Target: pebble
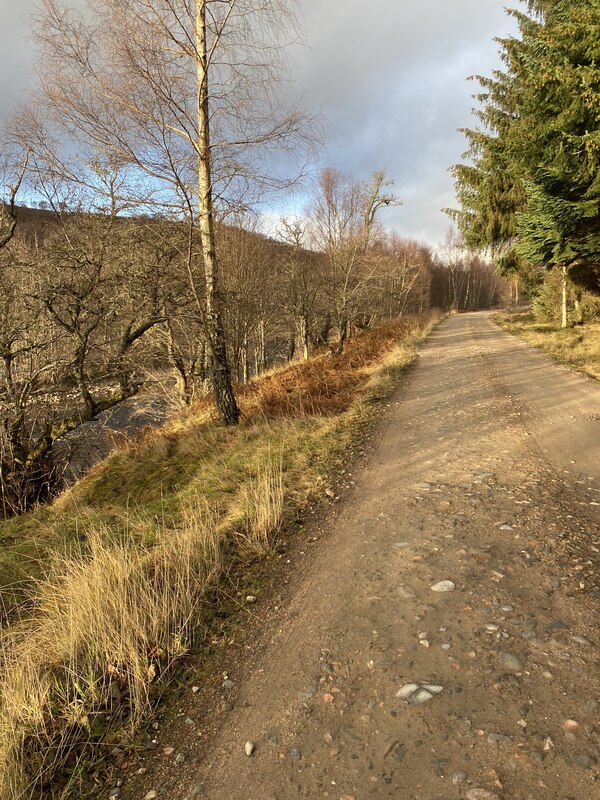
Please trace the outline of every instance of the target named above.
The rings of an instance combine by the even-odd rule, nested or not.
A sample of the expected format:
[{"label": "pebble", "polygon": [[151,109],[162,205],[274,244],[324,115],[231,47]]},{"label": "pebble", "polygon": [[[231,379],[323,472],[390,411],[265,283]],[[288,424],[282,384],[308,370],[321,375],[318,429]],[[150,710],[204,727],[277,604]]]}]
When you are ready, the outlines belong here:
[{"label": "pebble", "polygon": [[421,689],[411,696],[409,702],[416,705],[424,703],[431,699],[434,696],[425,689]]},{"label": "pebble", "polygon": [[119,787],[115,787],[110,790],[109,794],[109,798],[117,798],[119,797],[121,793],[121,789]]},{"label": "pebble", "polygon": [[158,795],[156,790],[152,789],[153,790],[148,791],[144,797],[144,800],[156,800],[156,799]]},{"label": "pebble", "polygon": [[503,524],[499,526],[499,529],[503,531],[513,531],[514,529],[513,527],[507,524]]},{"label": "pebble", "polygon": [[564,721],[563,726],[562,726],[564,730],[571,731],[576,730],[579,726],[579,725],[576,721],[572,719],[569,719]]},{"label": "pebble", "polygon": [[251,741],[247,741],[244,748],[244,753],[245,751],[246,756],[252,756],[255,750],[255,743]]},{"label": "pebble", "polygon": [[451,649],[451,645],[449,643],[445,643],[441,645],[441,649],[446,650],[447,650]]},{"label": "pebble", "polygon": [[583,646],[591,646],[592,644],[589,640],[584,637],[578,636],[571,636],[570,639],[574,642]]},{"label": "pebble", "polygon": [[463,771],[458,771],[452,776],[451,780],[454,785],[460,784],[466,782],[468,777],[467,773]]},{"label": "pebble", "polygon": [[440,694],[443,690],[443,686],[432,684],[421,684],[411,683],[403,686],[396,692],[396,697],[410,704],[415,705],[422,704],[430,700],[436,695]]},{"label": "pebble", "polygon": [[544,629],[546,633],[551,633],[555,631],[566,629],[568,626],[563,622],[559,620],[554,620],[545,625]]},{"label": "pebble", "polygon": [[303,756],[299,747],[293,747],[289,749],[289,754],[291,758],[297,760],[299,759]]},{"label": "pebble", "polygon": [[507,669],[518,672],[523,670],[523,663],[520,658],[512,654],[508,653],[500,653],[499,658],[501,665]]},{"label": "pebble", "polygon": [[182,764],[186,761],[184,753],[180,753],[176,756],[175,760],[176,764]]},{"label": "pebble", "polygon": [[492,744],[498,744],[507,743],[513,740],[511,737],[503,734],[492,733],[487,736],[487,741]]},{"label": "pebble", "polygon": [[440,593],[453,591],[455,588],[455,583],[449,580],[444,580],[439,582],[438,582],[431,587],[432,591]]},{"label": "pebble", "polygon": [[596,759],[588,755],[581,753],[576,753],[571,756],[570,760],[575,764],[585,769],[594,769],[597,763]]},{"label": "pebble", "polygon": [[474,788],[469,790],[466,794],[466,800],[500,800],[499,796],[495,793],[484,789],[478,788]]},{"label": "pebble", "polygon": [[332,704],[333,703],[335,699],[333,695],[329,693],[327,693],[323,695],[323,701],[328,704]]},{"label": "pebble", "polygon": [[254,603],[257,601],[257,597],[253,595],[248,595],[246,598],[246,602],[249,603]]},{"label": "pebble", "polygon": [[398,690],[395,697],[406,700],[415,692],[419,689],[419,685],[414,683],[410,683],[405,685]]},{"label": "pebble", "polygon": [[224,688],[228,689],[232,689],[233,688],[235,684],[234,683],[231,679],[225,679],[223,683]]}]

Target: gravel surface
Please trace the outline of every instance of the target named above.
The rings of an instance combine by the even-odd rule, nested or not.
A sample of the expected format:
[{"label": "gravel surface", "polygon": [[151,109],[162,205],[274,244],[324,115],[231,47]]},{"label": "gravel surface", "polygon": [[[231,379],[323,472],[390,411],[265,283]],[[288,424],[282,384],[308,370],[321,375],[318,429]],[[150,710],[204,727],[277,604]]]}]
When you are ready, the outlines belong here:
[{"label": "gravel surface", "polygon": [[353,474],[357,486],[340,503],[327,533],[306,556],[297,556],[295,590],[282,607],[256,603],[252,609],[262,633],[228,673],[230,688],[216,688],[228,709],[202,707],[202,692],[183,689],[166,720],[153,733],[155,742],[119,774],[121,797],[179,800],[290,800],[294,798],[445,800],[587,800],[600,796],[600,670],[599,589],[600,515],[600,388],[593,382],[563,369],[496,327],[487,312],[449,317],[430,339],[403,388],[387,407],[385,428],[366,466]]}]

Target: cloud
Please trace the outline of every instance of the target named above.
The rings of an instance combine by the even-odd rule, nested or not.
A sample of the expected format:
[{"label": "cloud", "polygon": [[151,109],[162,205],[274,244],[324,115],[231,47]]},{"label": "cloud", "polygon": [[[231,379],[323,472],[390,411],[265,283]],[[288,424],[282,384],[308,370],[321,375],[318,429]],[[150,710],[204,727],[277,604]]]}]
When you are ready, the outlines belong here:
[{"label": "cloud", "polygon": [[387,211],[387,224],[393,225],[404,235],[436,241],[443,237],[450,221],[439,209],[454,203],[454,192],[448,166],[460,160],[465,142],[456,129],[472,124],[471,114],[473,85],[465,81],[470,74],[487,74],[499,66],[498,45],[492,38],[507,35],[515,30],[514,21],[506,15],[501,0],[420,0],[371,0],[368,6],[359,0],[303,0],[306,40],[309,46],[298,68],[297,86],[311,103],[323,105],[327,116],[328,140],[324,161],[365,179],[376,169],[384,168],[405,201],[404,207]]},{"label": "cloud", "polygon": [[[293,72],[296,90],[305,96],[306,104],[314,109],[324,107],[328,141],[322,160],[360,178],[368,178],[374,170],[384,168],[406,203],[400,208],[387,210],[385,224],[394,225],[401,234],[426,239],[434,243],[443,237],[450,221],[438,209],[453,204],[453,189],[448,167],[459,160],[465,143],[456,128],[473,124],[470,115],[472,86],[465,78],[472,73],[488,74],[499,65],[495,36],[504,36],[515,30],[515,22],[504,13],[504,0],[368,0],[298,0],[299,12],[303,20],[305,48],[295,48]],[[11,103],[18,99],[31,80],[34,50],[27,38],[28,20],[37,0],[0,3],[0,115],[7,116]],[[69,5],[84,5],[84,0],[70,0]]]}]

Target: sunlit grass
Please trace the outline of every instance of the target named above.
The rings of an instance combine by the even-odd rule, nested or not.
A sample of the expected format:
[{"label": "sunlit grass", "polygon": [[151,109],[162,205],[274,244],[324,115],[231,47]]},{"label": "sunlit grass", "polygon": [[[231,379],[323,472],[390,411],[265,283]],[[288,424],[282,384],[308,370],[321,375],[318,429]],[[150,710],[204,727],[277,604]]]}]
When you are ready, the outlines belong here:
[{"label": "sunlit grass", "polygon": [[541,323],[535,320],[529,311],[505,311],[496,315],[495,319],[502,327],[561,362],[596,379],[600,379],[600,322],[585,324],[563,329],[554,323]]}]

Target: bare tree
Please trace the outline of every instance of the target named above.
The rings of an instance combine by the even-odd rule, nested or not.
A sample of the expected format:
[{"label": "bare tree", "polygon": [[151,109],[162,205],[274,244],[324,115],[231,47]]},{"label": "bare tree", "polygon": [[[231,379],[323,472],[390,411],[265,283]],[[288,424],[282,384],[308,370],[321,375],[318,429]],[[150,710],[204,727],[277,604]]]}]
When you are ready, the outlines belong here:
[{"label": "bare tree", "polygon": [[15,171],[8,165],[4,165],[3,171],[5,174],[3,182],[6,189],[5,196],[2,200],[0,208],[0,250],[7,246],[13,237],[17,226],[16,203],[16,199],[26,173],[30,155],[28,150],[24,156],[22,162]]},{"label": "bare tree", "polygon": [[355,318],[357,299],[374,271],[374,262],[369,257],[369,251],[376,225],[377,214],[384,207],[399,205],[401,201],[394,195],[386,191],[391,182],[386,181],[383,171],[375,172],[370,183],[357,180],[335,169],[327,168],[321,173],[313,194],[309,213],[311,234],[314,245],[326,254],[329,267],[329,288],[334,304],[339,337],[337,349],[342,350]]},{"label": "bare tree", "polygon": [[[294,28],[294,16],[284,0],[89,0],[84,15],[67,10],[58,0],[43,0],[43,10],[36,28],[43,66],[40,95],[27,120],[40,169],[52,171],[84,187],[92,197],[104,191],[90,165],[99,159],[122,167],[121,199],[139,211],[149,207],[188,222],[190,233],[186,268],[210,355],[212,382],[220,415],[227,424],[236,424],[239,413],[232,388],[223,323],[223,305],[214,216],[254,203],[260,194],[289,184],[280,167],[282,152],[288,166],[293,152],[304,152],[296,164],[299,173],[308,154],[307,118],[295,107],[286,106],[281,94],[285,47]],[[65,134],[70,146],[60,147]]]},{"label": "bare tree", "polygon": [[313,328],[316,321],[320,299],[324,290],[323,259],[322,254],[308,251],[306,246],[308,222],[304,220],[283,218],[281,222],[279,233],[280,238],[287,243],[290,249],[286,259],[286,304],[296,322],[297,328],[296,334],[302,351],[303,360],[308,360],[311,340],[314,336]]}]

